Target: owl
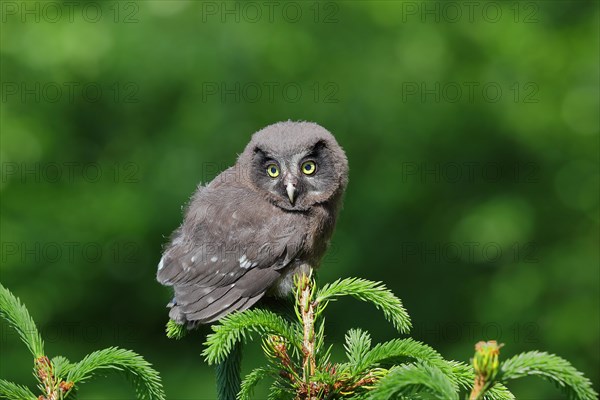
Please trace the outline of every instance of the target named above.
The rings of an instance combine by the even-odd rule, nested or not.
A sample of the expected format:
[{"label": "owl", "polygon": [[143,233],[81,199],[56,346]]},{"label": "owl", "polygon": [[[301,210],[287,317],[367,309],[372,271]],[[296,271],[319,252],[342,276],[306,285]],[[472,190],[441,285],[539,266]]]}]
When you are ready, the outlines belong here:
[{"label": "owl", "polygon": [[284,297],[292,291],[294,275],[317,268],[326,250],[335,225],[348,179],[348,163],[344,152],[330,132],[315,123],[286,121],[270,125],[255,133],[234,166],[227,169],[205,186],[199,185],[187,207],[182,225],[173,233],[158,266],[157,279],[161,284],[174,287],[174,297],[168,306],[170,319],[187,326],[213,322],[232,312],[246,310],[266,295]]}]

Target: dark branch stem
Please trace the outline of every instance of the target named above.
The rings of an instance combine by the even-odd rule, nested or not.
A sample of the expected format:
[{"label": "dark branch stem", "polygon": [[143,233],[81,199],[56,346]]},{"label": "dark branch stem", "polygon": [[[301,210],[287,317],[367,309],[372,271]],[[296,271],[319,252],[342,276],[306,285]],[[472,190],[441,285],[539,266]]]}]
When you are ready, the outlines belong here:
[{"label": "dark branch stem", "polygon": [[235,399],[240,390],[241,380],[241,371],[242,343],[238,342],[234,346],[223,362],[219,363],[216,368],[217,388],[217,396],[219,400],[228,400]]},{"label": "dark branch stem", "polygon": [[476,375],[475,382],[472,390],[469,397],[469,400],[480,400],[485,392],[487,388],[488,385],[484,377],[480,375]]}]

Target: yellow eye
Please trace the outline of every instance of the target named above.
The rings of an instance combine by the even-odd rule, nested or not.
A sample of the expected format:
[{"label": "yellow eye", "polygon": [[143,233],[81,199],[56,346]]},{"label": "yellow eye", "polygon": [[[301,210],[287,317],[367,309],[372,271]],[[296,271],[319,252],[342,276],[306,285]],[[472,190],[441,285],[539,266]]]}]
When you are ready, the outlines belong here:
[{"label": "yellow eye", "polygon": [[277,165],[275,164],[269,164],[267,167],[267,173],[270,177],[275,178],[279,176],[279,169]]},{"label": "yellow eye", "polygon": [[311,161],[307,161],[303,163],[301,167],[302,172],[307,175],[312,175],[316,170],[316,166],[315,162]]}]

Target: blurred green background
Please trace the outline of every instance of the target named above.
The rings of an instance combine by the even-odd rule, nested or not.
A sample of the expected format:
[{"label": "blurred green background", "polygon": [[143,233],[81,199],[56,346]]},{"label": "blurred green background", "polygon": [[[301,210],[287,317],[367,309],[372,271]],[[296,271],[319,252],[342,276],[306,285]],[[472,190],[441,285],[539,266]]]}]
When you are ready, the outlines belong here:
[{"label": "blurred green background", "polygon": [[[137,350],[161,372],[169,399],[214,399],[214,376],[200,356],[207,328],[177,343],[163,337],[170,291],[155,282],[155,271],[165,240],[181,221],[181,209],[199,182],[206,182],[235,161],[253,132],[273,122],[290,119],[315,121],[334,132],[350,161],[350,184],[331,250],[322,264],[321,282],[352,276],[384,281],[404,302],[415,324],[412,336],[436,347],[445,357],[468,361],[478,340],[495,338],[504,344],[503,357],[534,348],[564,356],[594,381],[596,391],[600,382],[599,205],[599,3],[594,1],[497,2],[213,2],[187,1],[25,2],[1,1],[1,282],[24,301],[44,334],[48,353],[77,360],[92,350],[114,345]],[[394,329],[369,307],[346,299],[329,307],[328,339],[339,345],[347,328],[360,326],[371,331],[377,342],[394,337]],[[2,322],[0,377],[33,386],[30,356],[13,332]],[[82,385],[80,399],[131,399],[134,393],[123,377],[113,376]],[[510,385],[519,399],[562,399],[558,390],[543,381],[528,379]],[[246,350],[245,370],[264,361],[256,342]],[[265,387],[259,388],[257,398],[265,397]]]}]

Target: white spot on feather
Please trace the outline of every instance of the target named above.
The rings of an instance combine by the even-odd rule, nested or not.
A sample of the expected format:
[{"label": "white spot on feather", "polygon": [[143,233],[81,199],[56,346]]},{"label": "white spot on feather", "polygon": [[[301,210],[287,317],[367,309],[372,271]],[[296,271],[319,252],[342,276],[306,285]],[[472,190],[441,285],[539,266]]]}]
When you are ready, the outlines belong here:
[{"label": "white spot on feather", "polygon": [[191,261],[193,264],[195,262],[196,258],[196,256],[192,256]]},{"label": "white spot on feather", "polygon": [[211,258],[211,262],[215,262],[219,260],[218,259],[216,256],[214,256]]},{"label": "white spot on feather", "polygon": [[246,255],[244,255],[238,260],[240,264],[240,267],[244,269],[248,269],[256,265],[256,263],[252,263],[251,261],[247,259]]},{"label": "white spot on feather", "polygon": [[161,258],[161,259],[158,265],[158,269],[159,271],[163,269],[164,265],[164,258]]}]

